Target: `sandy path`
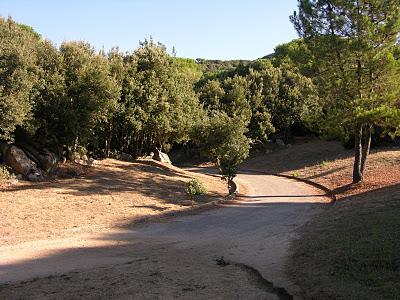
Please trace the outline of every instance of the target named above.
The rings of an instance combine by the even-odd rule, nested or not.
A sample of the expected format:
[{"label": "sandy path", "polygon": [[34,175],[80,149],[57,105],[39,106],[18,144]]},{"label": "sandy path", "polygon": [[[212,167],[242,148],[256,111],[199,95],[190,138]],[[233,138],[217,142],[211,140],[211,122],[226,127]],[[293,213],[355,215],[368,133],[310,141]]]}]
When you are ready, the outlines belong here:
[{"label": "sandy path", "polygon": [[[248,187],[248,193],[241,202],[196,215],[177,218],[171,221],[132,228],[128,230],[108,231],[97,234],[77,235],[67,239],[38,241],[0,248],[0,284],[9,283],[0,287],[0,296],[8,299],[17,298],[69,298],[74,294],[86,298],[103,298],[162,299],[177,298],[193,299],[211,297],[217,299],[290,299],[287,294],[296,295],[296,288],[287,280],[284,269],[290,243],[296,236],[295,230],[319,212],[326,198],[321,196],[322,192],[297,181],[268,175],[241,174],[238,179]],[[217,265],[216,259],[223,257],[230,264],[224,267]],[[272,282],[275,287],[283,287],[287,292],[271,287]],[[28,282],[14,283],[23,280]]]}]

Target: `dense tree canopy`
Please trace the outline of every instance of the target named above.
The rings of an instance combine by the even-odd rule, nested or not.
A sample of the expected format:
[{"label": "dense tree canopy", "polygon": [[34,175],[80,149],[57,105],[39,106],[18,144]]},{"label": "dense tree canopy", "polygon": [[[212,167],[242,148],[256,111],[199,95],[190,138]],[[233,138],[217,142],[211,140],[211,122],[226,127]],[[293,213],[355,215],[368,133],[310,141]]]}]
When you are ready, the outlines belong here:
[{"label": "dense tree canopy", "polygon": [[86,42],[63,42],[59,48],[43,38],[30,27],[7,19],[0,18],[0,140],[12,141],[17,131],[22,131],[62,155],[71,155],[78,149],[86,149],[97,155],[109,156],[112,151],[126,152],[136,157],[148,154],[157,147],[167,151],[174,147],[194,147],[219,163],[221,173],[230,181],[236,173],[237,165],[248,156],[250,141],[266,141],[271,138],[290,139],[292,134],[310,132],[333,138],[349,139],[354,138],[356,146],[354,182],[362,179],[373,130],[377,128],[384,134],[392,136],[400,133],[400,84],[400,48],[398,42],[400,27],[400,12],[397,0],[379,1],[299,0],[299,11],[291,17],[301,39],[277,46],[274,53],[253,61],[225,61],[181,58],[176,56],[175,50],[169,55],[165,46],[150,39],[141,43],[137,49],[124,53],[115,48],[106,53],[96,50]]},{"label": "dense tree canopy", "polygon": [[36,50],[41,42],[37,34],[30,28],[16,23],[10,18],[6,20],[0,18],[0,137],[4,139],[12,139],[16,126],[24,126],[31,117],[32,102],[35,95],[33,88],[38,79],[37,52]]}]

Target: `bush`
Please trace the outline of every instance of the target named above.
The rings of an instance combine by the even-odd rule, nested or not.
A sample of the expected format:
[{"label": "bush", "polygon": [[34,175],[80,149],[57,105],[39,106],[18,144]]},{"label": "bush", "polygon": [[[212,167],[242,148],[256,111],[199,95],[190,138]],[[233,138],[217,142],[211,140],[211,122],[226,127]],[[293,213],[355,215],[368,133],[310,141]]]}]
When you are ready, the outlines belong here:
[{"label": "bush", "polygon": [[0,181],[10,180],[15,179],[15,175],[11,172],[11,168],[6,165],[2,164],[0,164]]},{"label": "bush", "polygon": [[195,196],[196,195],[202,195],[207,193],[207,190],[205,186],[196,178],[192,178],[186,185],[186,193],[191,197]]},{"label": "bush", "polygon": [[81,160],[79,159],[86,160],[87,160],[87,152],[86,148],[82,146],[78,146],[75,151],[71,153],[71,157],[70,158],[72,161],[77,160]]}]

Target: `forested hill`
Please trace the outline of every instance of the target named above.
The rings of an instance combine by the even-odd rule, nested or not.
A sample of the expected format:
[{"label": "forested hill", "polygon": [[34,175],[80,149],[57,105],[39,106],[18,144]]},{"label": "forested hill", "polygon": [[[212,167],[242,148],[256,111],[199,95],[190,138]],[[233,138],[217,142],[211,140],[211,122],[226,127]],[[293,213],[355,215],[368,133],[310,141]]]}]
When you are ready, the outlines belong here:
[{"label": "forested hill", "polygon": [[214,72],[231,71],[238,67],[240,65],[247,65],[252,61],[246,60],[212,60],[197,58],[195,63],[199,64],[204,72]]}]

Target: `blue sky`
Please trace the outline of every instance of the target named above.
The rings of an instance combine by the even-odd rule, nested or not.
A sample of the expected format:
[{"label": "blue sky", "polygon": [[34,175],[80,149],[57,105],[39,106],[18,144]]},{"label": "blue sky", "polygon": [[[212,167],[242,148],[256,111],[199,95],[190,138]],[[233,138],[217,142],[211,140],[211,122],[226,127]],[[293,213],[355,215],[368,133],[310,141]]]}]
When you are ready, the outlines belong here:
[{"label": "blue sky", "polygon": [[163,0],[115,0],[111,1],[99,0],[0,0],[0,15],[4,17],[12,16],[14,20],[30,25],[45,37],[59,45],[63,40],[86,40],[99,49],[103,47],[107,50],[114,46],[119,46],[122,51],[130,51],[137,48],[139,41],[152,36],[154,40],[159,41],[166,45],[170,51],[174,45],[177,51],[177,55],[183,57],[217,59],[256,59],[272,52],[275,46],[281,43],[287,42],[297,37],[295,30],[289,20],[289,16],[297,7],[297,0]]}]

